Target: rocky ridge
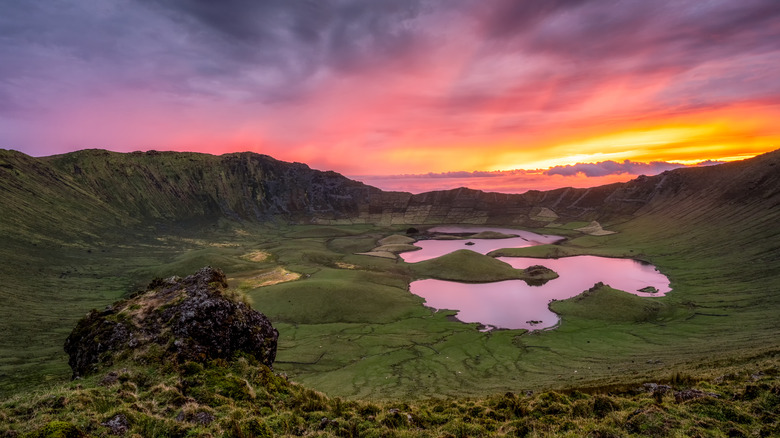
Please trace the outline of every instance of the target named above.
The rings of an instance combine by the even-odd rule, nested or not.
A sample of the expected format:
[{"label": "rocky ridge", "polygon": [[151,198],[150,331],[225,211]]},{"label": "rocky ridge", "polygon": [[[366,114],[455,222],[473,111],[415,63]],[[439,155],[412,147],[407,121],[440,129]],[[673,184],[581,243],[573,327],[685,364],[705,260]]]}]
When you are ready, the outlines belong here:
[{"label": "rocky ridge", "polygon": [[275,359],[278,335],[277,331],[263,314],[252,309],[247,304],[230,298],[225,276],[221,270],[207,267],[185,278],[174,277],[154,280],[145,291],[129,299],[118,302],[102,311],[93,310],[79,322],[65,342],[65,347],[74,378],[95,372],[102,364],[111,364],[114,358],[135,360],[147,363],[169,361],[179,362],[192,361],[204,363],[214,359],[229,359],[240,353],[251,356],[270,367]]},{"label": "rocky ridge", "polygon": [[[776,172],[780,150],[747,160],[702,168],[678,169],[649,177],[641,176],[632,181],[584,189],[564,188],[544,192],[532,191],[521,194],[490,193],[465,188],[416,194],[384,191],[347,178],[337,173],[314,170],[302,163],[287,163],[256,153],[236,153],[217,156],[204,154],[154,151],[123,154],[100,150],[86,150],[50,157],[34,158],[15,151],[0,150],[0,192],[8,202],[15,202],[8,223],[23,228],[35,214],[38,222],[48,219],[61,224],[63,215],[77,221],[88,221],[94,226],[104,224],[131,225],[135,223],[163,222],[226,218],[237,220],[332,224],[494,224],[526,226],[544,226],[550,221],[606,221],[624,218],[675,205],[675,200],[684,199],[692,204],[712,205],[757,201],[775,206],[780,202],[780,173]],[[40,217],[39,204],[51,205],[51,218]],[[89,215],[74,214],[69,205],[76,205]]]}]

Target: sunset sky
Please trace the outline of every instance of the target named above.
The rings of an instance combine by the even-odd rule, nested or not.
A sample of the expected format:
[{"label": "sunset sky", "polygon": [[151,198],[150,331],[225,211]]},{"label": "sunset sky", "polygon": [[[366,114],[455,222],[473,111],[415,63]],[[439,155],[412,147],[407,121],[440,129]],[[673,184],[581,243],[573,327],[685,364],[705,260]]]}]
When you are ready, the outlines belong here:
[{"label": "sunset sky", "polygon": [[89,147],[125,151],[156,149],[218,153],[252,151],[335,171],[387,188],[417,191],[463,186],[513,192],[557,186],[586,186],[657,173],[680,164],[741,159],[780,148],[780,1],[774,0],[380,0],[110,0],[8,1],[0,2],[0,146],[40,157]]}]

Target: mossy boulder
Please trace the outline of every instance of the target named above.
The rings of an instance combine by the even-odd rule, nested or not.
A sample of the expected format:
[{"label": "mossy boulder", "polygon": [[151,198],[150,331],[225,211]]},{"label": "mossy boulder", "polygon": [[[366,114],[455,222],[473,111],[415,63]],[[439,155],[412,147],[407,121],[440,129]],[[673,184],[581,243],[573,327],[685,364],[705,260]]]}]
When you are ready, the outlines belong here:
[{"label": "mossy boulder", "polygon": [[143,362],[160,362],[173,361],[179,363],[187,361],[204,362],[216,359],[229,359],[239,353],[246,354],[271,367],[276,355],[278,332],[263,314],[252,309],[245,303],[235,300],[227,290],[226,276],[218,269],[206,267],[185,278],[174,277],[154,280],[145,291],[127,300],[118,302],[102,311],[93,310],[79,322],[65,342],[65,347],[74,378],[96,371],[102,363],[110,364],[115,357]]}]

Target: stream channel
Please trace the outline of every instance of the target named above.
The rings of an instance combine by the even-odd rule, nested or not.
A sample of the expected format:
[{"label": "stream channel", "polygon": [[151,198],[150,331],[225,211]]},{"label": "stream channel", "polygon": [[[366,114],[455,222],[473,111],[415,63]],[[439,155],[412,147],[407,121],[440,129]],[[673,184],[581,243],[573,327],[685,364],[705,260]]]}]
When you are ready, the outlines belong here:
[{"label": "stream channel", "polygon": [[[574,256],[555,259],[547,259],[523,257],[498,257],[518,270],[534,265],[542,265],[557,272],[559,277],[539,286],[530,286],[520,279],[486,283],[465,283],[432,279],[414,281],[410,285],[411,292],[425,299],[426,306],[436,309],[457,310],[457,320],[468,323],[480,323],[488,330],[497,328],[537,330],[555,327],[560,318],[548,308],[549,301],[571,298],[601,282],[620,290],[640,296],[662,296],[670,290],[668,278],[657,270],[653,265],[635,260],[592,256]],[[423,249],[399,254],[406,262],[413,263],[437,257],[461,249],[466,249],[485,254],[496,249],[524,247],[550,243],[560,240],[559,236],[542,235],[520,230],[478,227],[449,227],[433,227],[430,232],[450,234],[476,233],[487,231],[518,235],[519,237],[500,239],[437,240],[421,240],[413,244]],[[656,292],[648,293],[640,291],[648,287],[655,288]]]}]

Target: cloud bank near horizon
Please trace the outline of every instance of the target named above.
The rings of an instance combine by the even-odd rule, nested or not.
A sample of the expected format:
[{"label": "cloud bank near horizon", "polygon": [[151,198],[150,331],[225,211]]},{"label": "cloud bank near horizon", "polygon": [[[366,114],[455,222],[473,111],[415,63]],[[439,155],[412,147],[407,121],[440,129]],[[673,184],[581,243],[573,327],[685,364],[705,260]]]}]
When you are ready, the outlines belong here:
[{"label": "cloud bank near horizon", "polygon": [[635,162],[628,160],[622,162],[608,161],[593,163],[578,163],[571,165],[555,166],[544,172],[549,175],[555,175],[572,176],[578,174],[582,174],[588,177],[593,177],[617,174],[646,175],[654,175],[666,171],[686,166],[682,164],[656,161],[647,163]]},{"label": "cloud bank near horizon", "polygon": [[528,164],[544,168],[587,161],[693,161],[748,157],[780,146],[780,81],[775,80],[780,61],[780,3],[774,0],[715,1],[676,0],[604,2],[600,0],[496,1],[466,0],[352,0],[288,1],[122,0],[109,2],[64,0],[55,2],[8,1],[0,5],[0,146],[39,156],[97,147],[120,151],[155,149],[218,153],[249,150],[351,174],[446,172],[456,169],[505,170]]},{"label": "cloud bank near horizon", "polygon": [[565,187],[591,187],[618,182],[625,182],[642,175],[650,176],[678,168],[709,166],[723,163],[710,160],[690,165],[677,163],[661,162],[642,163],[626,160],[622,162],[608,161],[593,163],[578,163],[573,165],[557,166],[546,169],[518,169],[503,171],[464,171],[416,174],[384,175],[360,175],[353,178],[385,190],[396,191],[408,191],[415,193],[439,190],[446,190],[463,187],[491,192],[522,193],[529,190],[550,190]]}]

